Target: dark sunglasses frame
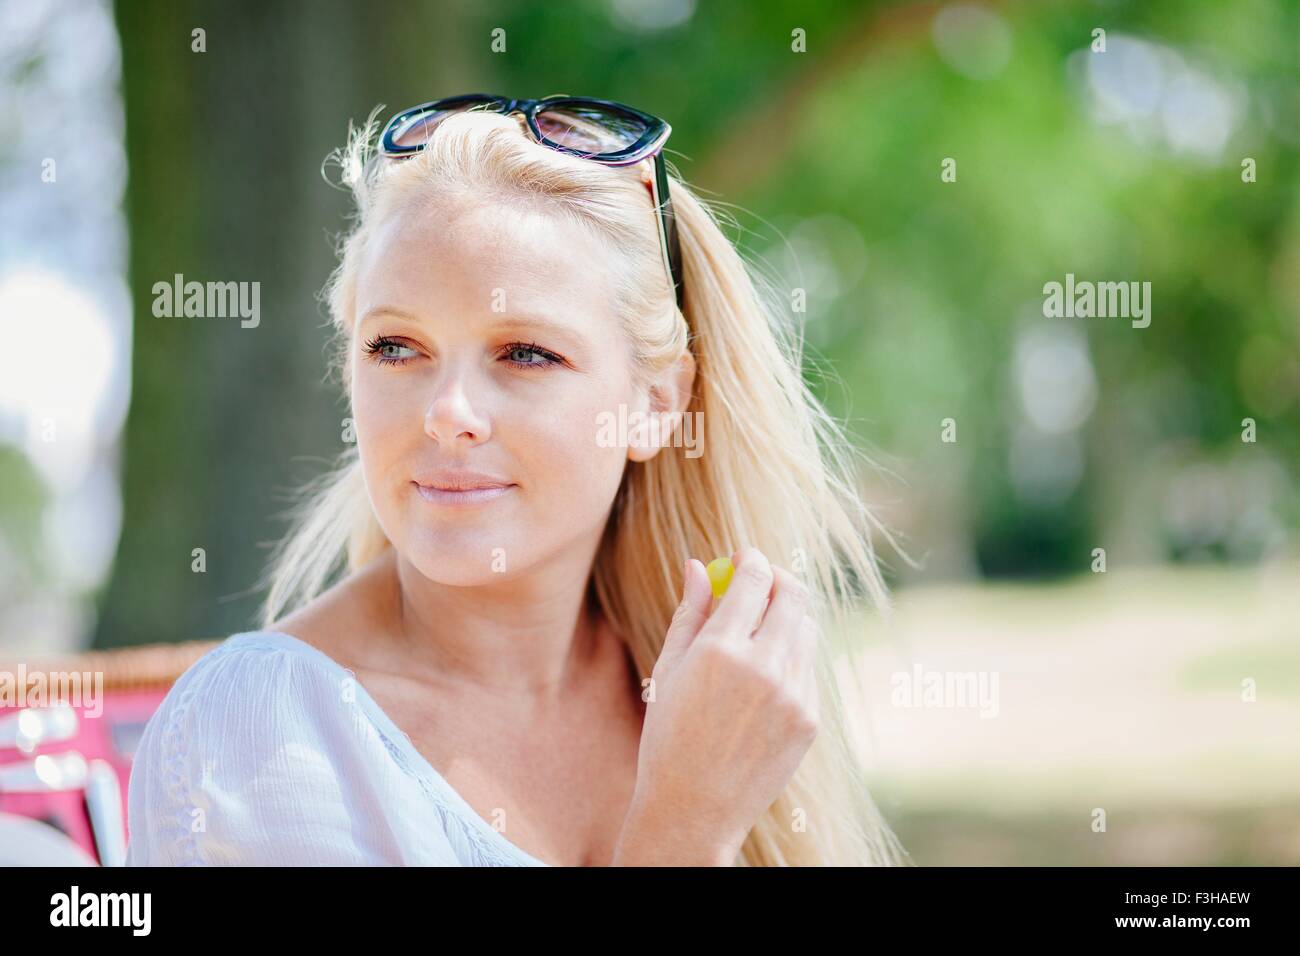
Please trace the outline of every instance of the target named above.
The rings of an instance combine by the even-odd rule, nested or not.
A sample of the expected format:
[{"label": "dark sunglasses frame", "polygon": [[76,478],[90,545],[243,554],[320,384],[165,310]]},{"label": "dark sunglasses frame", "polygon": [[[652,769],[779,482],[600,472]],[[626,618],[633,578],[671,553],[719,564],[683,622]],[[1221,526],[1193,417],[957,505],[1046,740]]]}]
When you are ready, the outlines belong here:
[{"label": "dark sunglasses frame", "polygon": [[[407,158],[421,151],[426,144],[397,145],[395,137],[410,122],[425,114],[442,110],[480,109],[507,114],[518,112],[524,116],[529,133],[541,144],[564,153],[610,166],[631,165],[654,156],[654,175],[651,183],[653,200],[658,214],[661,251],[667,273],[674,287],[678,309],[683,308],[684,294],[680,244],[671,200],[663,147],[671,131],[670,125],[662,119],[618,102],[584,97],[554,96],[538,99],[514,99],[497,95],[476,93],[438,99],[401,111],[388,122],[381,137],[383,155],[397,159]],[[552,141],[545,136],[537,121],[537,114],[544,109],[566,106],[596,108],[622,113],[645,124],[645,130],[635,142],[620,150],[594,153],[578,150]]]}]

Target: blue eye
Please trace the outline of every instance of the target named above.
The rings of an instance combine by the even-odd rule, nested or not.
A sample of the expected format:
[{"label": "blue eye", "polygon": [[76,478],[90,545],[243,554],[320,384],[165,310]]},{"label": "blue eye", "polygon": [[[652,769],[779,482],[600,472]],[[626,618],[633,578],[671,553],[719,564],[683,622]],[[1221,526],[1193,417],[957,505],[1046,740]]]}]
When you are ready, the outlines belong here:
[{"label": "blue eye", "polygon": [[[382,337],[375,337],[365,344],[364,349],[368,354],[376,356],[377,361],[381,364],[394,365],[404,364],[415,354],[415,350],[393,339]],[[402,349],[412,354],[412,356],[403,356],[399,354]]]},{"label": "blue eye", "polygon": [[[515,342],[503,347],[503,356],[508,365],[522,369],[546,368],[565,364],[565,360],[560,356],[532,343]],[[419,351],[397,340],[382,336],[376,336],[365,343],[363,350],[381,365],[403,365],[417,357]]]},{"label": "blue eye", "polygon": [[[521,368],[544,368],[562,364],[564,360],[559,356],[531,343],[512,343],[505,348],[508,364]],[[540,361],[527,360],[531,357],[538,357]]]}]

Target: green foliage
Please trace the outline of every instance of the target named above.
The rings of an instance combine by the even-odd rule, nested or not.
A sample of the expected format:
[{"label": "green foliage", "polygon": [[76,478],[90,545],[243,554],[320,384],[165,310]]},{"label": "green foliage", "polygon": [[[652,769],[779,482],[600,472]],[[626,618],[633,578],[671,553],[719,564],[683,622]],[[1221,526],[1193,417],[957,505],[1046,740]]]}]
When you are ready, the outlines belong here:
[{"label": "green foliage", "polygon": [[[1009,40],[1009,55],[985,79],[958,71],[934,42],[934,16],[941,7],[837,2],[699,3],[687,21],[654,32],[621,24],[615,10],[632,4],[248,4],[119,2],[130,175],[131,287],[136,301],[133,401],[125,440],[125,526],[116,574],[103,609],[98,644],[229,634],[251,620],[252,593],[287,494],[342,449],[338,437],[346,410],[324,381],[325,319],[314,299],[333,265],[329,238],[345,225],[346,198],[322,182],[317,171],[352,121],[431,98],[479,89],[532,97],[561,92],[619,98],[666,117],[675,126],[669,154],[683,176],[707,197],[729,205],[745,255],[764,261],[786,293],[804,276],[835,279],[808,289],[809,380],[873,449],[886,451],[908,485],[882,489],[882,498],[903,498],[899,522],[914,554],[950,544],[989,574],[1030,574],[1086,569],[1092,547],[1129,548],[1134,559],[1254,558],[1272,533],[1295,528],[1299,460],[1300,193],[1296,190],[1299,17],[1295,3],[1055,3],[993,7]],[[1165,47],[1247,97],[1225,149],[1214,160],[1168,147],[1156,118],[1137,136],[1091,116],[1084,73],[1088,56],[1112,56],[1125,38]],[[1080,459],[1074,481],[1047,496],[1026,495],[1018,464],[1025,420],[1016,380],[1017,349],[1030,329],[1081,336],[1095,384],[1089,413],[1069,438]],[[182,328],[149,315],[149,285],[179,271],[195,278],[264,283],[262,328]],[[1042,317],[1043,286],[1072,272],[1081,279],[1151,281],[1154,318],[1149,329],[1117,320]],[[1212,528],[1196,524],[1197,502],[1214,489],[1233,502]],[[1239,164],[1244,155],[1258,162],[1258,183],[1243,184]],[[190,572],[190,548],[206,547],[210,570]],[[1091,29],[1103,26],[1110,53],[1089,53]],[[189,29],[207,29],[207,53],[189,52]],[[1259,442],[1240,441],[1243,417],[1257,421]],[[940,442],[941,421],[957,422],[958,442]],[[957,182],[942,182],[941,163],[957,160]],[[492,30],[505,30],[507,52],[491,51]],[[792,30],[806,35],[807,53],[791,49]]]}]

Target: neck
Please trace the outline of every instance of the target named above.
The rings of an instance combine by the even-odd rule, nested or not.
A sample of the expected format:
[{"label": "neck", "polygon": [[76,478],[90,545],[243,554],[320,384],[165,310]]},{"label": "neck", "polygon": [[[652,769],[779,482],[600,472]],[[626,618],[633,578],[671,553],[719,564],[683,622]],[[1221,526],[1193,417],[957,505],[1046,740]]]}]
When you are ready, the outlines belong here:
[{"label": "neck", "polygon": [[607,633],[595,602],[588,599],[588,586],[595,545],[581,553],[557,557],[544,567],[504,580],[476,586],[450,586],[433,581],[391,548],[386,550],[384,573],[388,583],[386,604],[397,616],[391,628],[405,661],[436,676],[440,684],[547,703],[554,702],[581,684]]}]

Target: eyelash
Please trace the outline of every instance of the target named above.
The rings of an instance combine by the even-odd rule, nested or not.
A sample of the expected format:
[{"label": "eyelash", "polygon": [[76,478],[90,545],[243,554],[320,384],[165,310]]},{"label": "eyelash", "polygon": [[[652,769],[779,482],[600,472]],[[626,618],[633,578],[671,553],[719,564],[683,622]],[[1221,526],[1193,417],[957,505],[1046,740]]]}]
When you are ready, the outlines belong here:
[{"label": "eyelash", "polygon": [[[513,342],[501,349],[505,355],[521,350],[533,352],[546,360],[542,362],[520,362],[510,359],[506,360],[508,364],[516,368],[529,370],[556,366],[564,363],[563,358],[533,343]],[[411,361],[411,358],[386,358],[379,354],[386,346],[395,346],[403,348],[412,348],[399,340],[384,336],[376,336],[365,343],[364,350],[380,365],[403,365]]]}]

